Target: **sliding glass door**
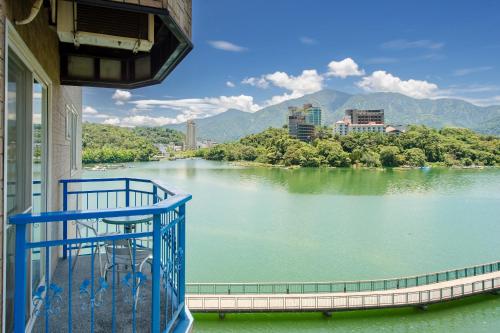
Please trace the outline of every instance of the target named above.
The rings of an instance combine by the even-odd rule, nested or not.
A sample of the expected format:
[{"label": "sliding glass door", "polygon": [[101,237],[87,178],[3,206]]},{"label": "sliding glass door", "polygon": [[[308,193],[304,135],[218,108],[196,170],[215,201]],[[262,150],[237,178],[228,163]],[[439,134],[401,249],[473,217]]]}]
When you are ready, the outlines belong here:
[{"label": "sliding glass door", "polygon": [[[6,180],[7,198],[6,211],[8,216],[20,213],[33,211],[38,212],[45,211],[47,207],[48,151],[47,146],[48,137],[47,124],[47,87],[43,85],[21,60],[9,48],[8,57],[7,108],[6,163],[7,175]],[[15,275],[15,226],[5,224],[7,248],[6,257],[6,332],[12,332],[14,323],[13,319]],[[39,251],[34,251],[27,256],[28,279],[26,283],[27,295],[32,295],[32,291],[41,283],[46,272],[44,253]],[[32,225],[28,230],[27,238],[37,242],[46,239],[47,231],[44,225]],[[33,310],[31,300],[27,300],[27,322],[31,317]]]}]

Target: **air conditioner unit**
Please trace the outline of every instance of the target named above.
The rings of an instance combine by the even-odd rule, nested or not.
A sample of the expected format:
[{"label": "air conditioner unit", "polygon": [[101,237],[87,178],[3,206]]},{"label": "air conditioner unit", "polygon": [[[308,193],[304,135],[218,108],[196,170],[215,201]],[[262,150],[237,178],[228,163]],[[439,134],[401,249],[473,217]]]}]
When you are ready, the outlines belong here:
[{"label": "air conditioner unit", "polygon": [[98,7],[73,1],[59,0],[57,6],[57,31],[60,41],[66,43],[71,43],[76,46],[83,45],[89,45],[99,47],[130,50],[135,53],[140,52],[149,52],[154,44],[154,15],[149,13],[136,12],[104,7]]}]

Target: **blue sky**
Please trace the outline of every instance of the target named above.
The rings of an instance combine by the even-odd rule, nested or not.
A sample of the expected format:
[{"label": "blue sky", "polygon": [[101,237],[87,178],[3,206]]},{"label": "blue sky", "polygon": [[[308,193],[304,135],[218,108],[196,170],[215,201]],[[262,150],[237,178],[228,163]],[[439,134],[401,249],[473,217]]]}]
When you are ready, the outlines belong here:
[{"label": "blue sky", "polygon": [[193,37],[194,49],[162,84],[129,91],[95,88],[84,88],[84,120],[125,126],[146,125],[161,125],[183,122],[187,119],[209,117],[234,108],[253,113],[266,106],[328,88],[351,93],[367,93],[377,91],[392,91],[418,98],[461,98],[478,105],[500,104],[500,32],[499,25],[500,1],[489,0],[477,1],[401,1],[259,0],[193,0]]}]

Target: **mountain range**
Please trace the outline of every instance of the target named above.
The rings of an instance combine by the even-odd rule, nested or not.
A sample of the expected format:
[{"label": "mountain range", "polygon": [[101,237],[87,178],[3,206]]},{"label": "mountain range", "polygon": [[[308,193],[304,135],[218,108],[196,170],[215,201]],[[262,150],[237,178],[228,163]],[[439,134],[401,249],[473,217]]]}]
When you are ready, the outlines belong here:
[{"label": "mountain range", "polygon": [[[310,103],[322,107],[322,114],[323,124],[331,127],[335,122],[342,119],[346,109],[385,109],[385,124],[420,124],[438,128],[448,126],[469,128],[480,133],[500,135],[500,105],[481,107],[459,99],[417,99],[396,93],[350,94],[334,90],[323,90],[318,92],[270,106],[253,113],[232,109],[212,117],[196,120],[197,135],[198,139],[210,139],[220,142],[224,142],[236,140],[244,136],[260,132],[269,127],[281,127],[287,123],[288,106],[300,106],[306,103]],[[166,127],[184,132],[186,124],[166,125]]]}]

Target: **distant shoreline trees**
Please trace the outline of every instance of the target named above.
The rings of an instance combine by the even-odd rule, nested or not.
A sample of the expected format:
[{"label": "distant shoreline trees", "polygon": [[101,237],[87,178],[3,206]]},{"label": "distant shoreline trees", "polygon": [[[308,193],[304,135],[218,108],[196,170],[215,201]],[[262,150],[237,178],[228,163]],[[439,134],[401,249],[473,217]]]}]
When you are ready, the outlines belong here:
[{"label": "distant shoreline trees", "polygon": [[183,133],[169,129],[158,127],[147,127],[125,128],[116,126],[90,123],[84,123],[83,128],[82,148],[83,148],[82,161],[84,164],[101,163],[119,163],[139,161],[148,161],[160,153],[155,144],[168,144],[172,142],[178,145],[184,141],[184,137]]},{"label": "distant shoreline trees", "polygon": [[310,144],[291,138],[285,129],[270,128],[258,134],[250,135],[243,138],[236,142],[221,144],[215,147],[197,152],[197,156],[210,160],[241,161],[249,161],[275,165],[311,167],[329,166],[334,167],[348,167],[355,165],[370,167],[421,167],[426,165],[453,166],[491,166],[500,165],[500,138],[493,136],[481,135],[467,129],[457,128],[444,128],[439,130],[421,126],[410,126],[406,132],[399,135],[389,135],[378,133],[352,133],[346,136],[337,136],[317,139]]}]

